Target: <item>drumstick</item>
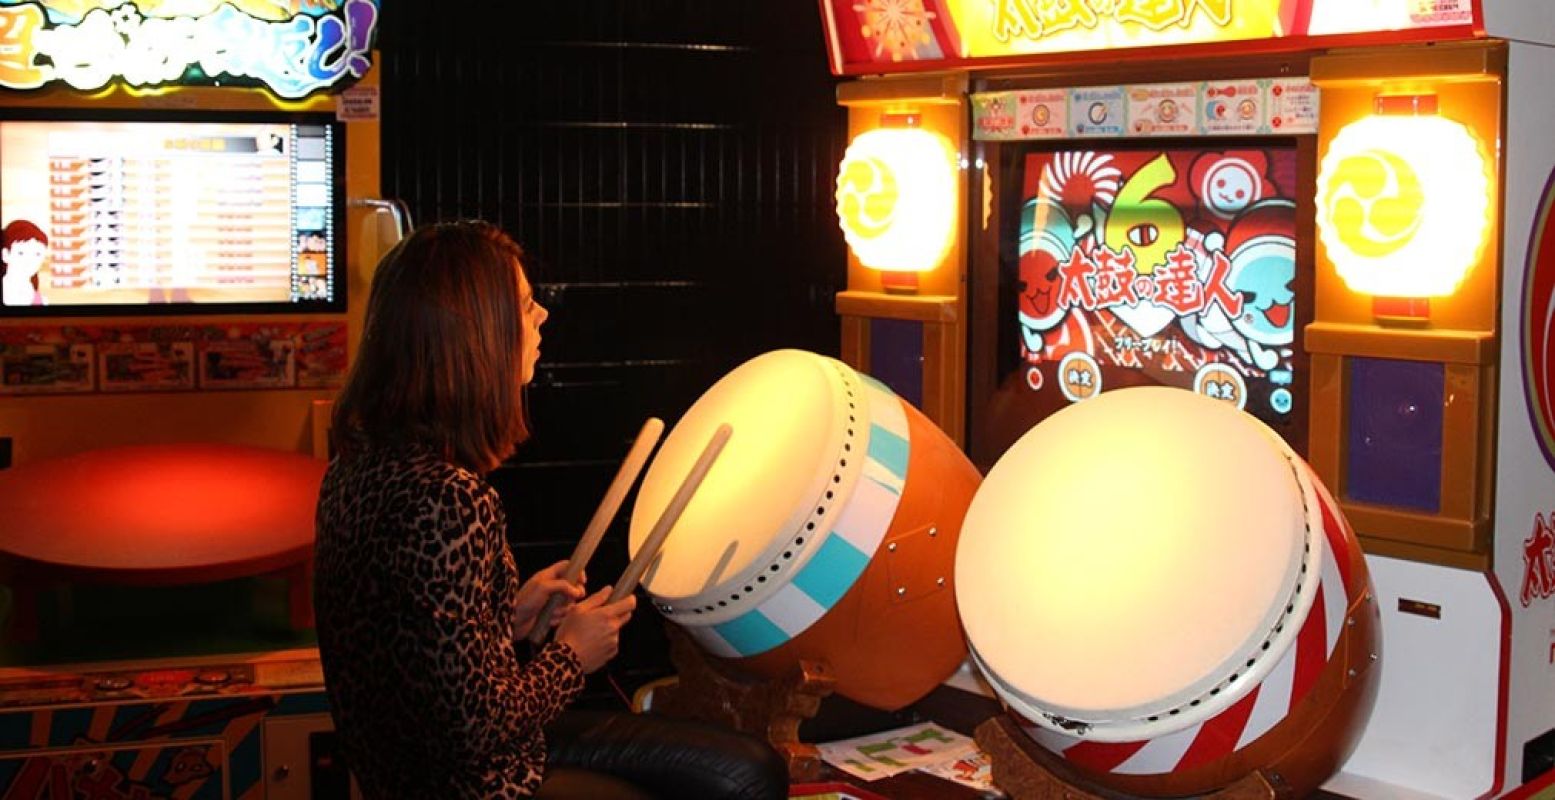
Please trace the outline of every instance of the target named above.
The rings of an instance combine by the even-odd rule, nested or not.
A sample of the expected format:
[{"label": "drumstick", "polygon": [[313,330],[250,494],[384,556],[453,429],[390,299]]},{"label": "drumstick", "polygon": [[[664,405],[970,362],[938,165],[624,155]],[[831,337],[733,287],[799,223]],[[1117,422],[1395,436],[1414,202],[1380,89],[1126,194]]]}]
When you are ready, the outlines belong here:
[{"label": "drumstick", "polygon": [[732,428],[727,422],[717,428],[699,457],[692,467],[684,481],[668,503],[637,554],[631,561],[616,584],[607,602],[614,603],[624,598],[635,590],[650,562],[657,556],[669,533],[732,434]]},{"label": "drumstick", "polygon": [[[564,580],[570,584],[576,583],[616,514],[626,494],[635,482],[650,453],[662,434],[664,423],[656,417],[650,417],[644,424],[575,548],[564,574]],[[537,616],[528,638],[532,644],[540,645],[549,634],[550,618],[562,601],[561,595],[552,595]]]}]

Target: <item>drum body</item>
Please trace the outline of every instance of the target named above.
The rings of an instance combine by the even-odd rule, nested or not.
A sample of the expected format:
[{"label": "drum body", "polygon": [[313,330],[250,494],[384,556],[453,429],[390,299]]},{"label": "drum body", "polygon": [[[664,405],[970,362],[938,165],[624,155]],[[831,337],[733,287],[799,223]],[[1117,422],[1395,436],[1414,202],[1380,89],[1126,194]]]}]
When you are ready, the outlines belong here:
[{"label": "drum body", "polygon": [[953,564],[961,521],[981,476],[942,431],[884,386],[834,360],[806,352],[784,349],[755,358],[728,374],[704,394],[671,431],[645,477],[631,517],[630,548],[634,556],[714,429],[727,421],[733,434],[642,582],[657,609],[711,653],[757,675],[778,678],[795,669],[801,659],[826,661],[833,669],[838,694],[876,708],[894,710],[921,698],[965,661],[966,650],[955,607]]},{"label": "drum body", "polygon": [[1118,389],[1064,410],[1034,427],[991,469],[968,514],[957,563],[958,596],[974,659],[1026,733],[1094,786],[1148,797],[1211,793],[1261,769],[1303,796],[1332,775],[1350,754],[1367,718],[1377,688],[1380,618],[1360,548],[1337,505],[1309,467],[1265,425],[1227,404],[1173,388]]}]

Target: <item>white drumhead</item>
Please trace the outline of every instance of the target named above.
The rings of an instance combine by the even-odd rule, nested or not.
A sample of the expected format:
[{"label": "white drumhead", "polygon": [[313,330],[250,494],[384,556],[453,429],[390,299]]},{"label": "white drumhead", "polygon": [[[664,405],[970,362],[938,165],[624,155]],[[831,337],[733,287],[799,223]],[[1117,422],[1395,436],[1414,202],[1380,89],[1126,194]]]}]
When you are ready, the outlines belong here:
[{"label": "white drumhead", "polygon": [[699,622],[715,622],[738,615],[761,600],[806,559],[811,544],[822,537],[803,535],[807,525],[824,533],[864,464],[863,449],[868,444],[868,410],[859,376],[840,362],[803,351],[783,350],[761,355],[741,365],[711,387],[671,430],[647,471],[631,516],[629,548],[635,554],[717,427],[727,421],[734,432],[664,544],[662,554],[642,583],[668,613],[696,612]]},{"label": "white drumhead", "polygon": [[987,475],[966,516],[957,553],[956,586],[960,612],[973,652],[1000,694],[1027,715],[1084,723],[1068,731],[1171,714],[1213,699],[1281,625],[1298,593],[1307,538],[1301,491],[1282,443],[1260,422],[1227,404],[1178,389],[1151,387],[1114,390],[1069,407],[1040,423],[1014,444]]}]

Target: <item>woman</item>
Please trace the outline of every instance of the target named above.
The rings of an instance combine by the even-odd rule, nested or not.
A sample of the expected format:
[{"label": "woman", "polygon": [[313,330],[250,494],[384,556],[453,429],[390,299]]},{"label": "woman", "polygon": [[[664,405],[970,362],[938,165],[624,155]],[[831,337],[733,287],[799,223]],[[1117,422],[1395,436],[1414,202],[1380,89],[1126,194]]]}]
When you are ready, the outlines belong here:
[{"label": "woman", "polygon": [[[333,460],[321,488],[317,522],[315,597],[319,643],[331,705],[346,759],[367,797],[443,798],[652,796],[643,791],[700,796],[785,796],[782,764],[764,743],[701,726],[630,715],[592,715],[561,711],[581,691],[584,677],[616,654],[619,629],[633,613],[635,598],[607,604],[608,587],[585,598],[583,588],[564,582],[562,561],[520,583],[506,539],[506,518],[498,495],[482,476],[498,466],[528,434],[521,387],[533,378],[546,309],[535,301],[517,246],[498,229],[482,222],[423,226],[385,256],[375,272],[360,349],[333,415]],[[554,638],[525,661],[518,648],[550,596],[563,597]]]},{"label": "woman", "polygon": [[48,258],[48,237],[36,224],[24,219],[17,219],[6,225],[0,232],[0,301],[10,306],[46,306],[46,299],[40,290],[40,273]]}]

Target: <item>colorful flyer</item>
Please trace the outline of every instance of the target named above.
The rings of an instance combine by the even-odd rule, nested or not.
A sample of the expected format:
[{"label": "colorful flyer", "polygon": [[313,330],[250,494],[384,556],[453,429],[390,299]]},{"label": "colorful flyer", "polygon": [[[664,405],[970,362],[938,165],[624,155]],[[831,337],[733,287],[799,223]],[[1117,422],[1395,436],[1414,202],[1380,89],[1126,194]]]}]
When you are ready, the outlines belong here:
[{"label": "colorful flyer", "polygon": [[1319,92],[1307,77],[1274,79],[1269,89],[1267,112],[1270,131],[1277,133],[1315,133],[1317,129],[1319,106]]},{"label": "colorful flyer", "polygon": [[1124,87],[1119,86],[1074,89],[1070,93],[1068,114],[1073,134],[1079,136],[1121,136],[1126,134],[1126,112]]},{"label": "colorful flyer", "polygon": [[1174,135],[1193,135],[1198,133],[1198,86],[1194,84],[1156,84],[1152,85],[1137,85],[1127,87],[1129,127],[1131,134],[1145,136]]},{"label": "colorful flyer", "polygon": [[156,391],[181,391],[195,389],[195,345],[193,341],[120,340],[101,343],[97,348],[101,391],[107,392]]},{"label": "colorful flyer", "polygon": [[296,361],[297,325],[238,324],[229,326],[208,328],[201,346],[199,364],[199,381],[201,388],[212,389],[290,388],[296,385]]},{"label": "colorful flyer", "polygon": [[971,752],[952,760],[919,767],[919,771],[966,786],[986,796],[1004,796],[1002,791],[993,783],[990,757],[980,749],[975,749]]},{"label": "colorful flyer", "polygon": [[954,760],[976,752],[976,744],[969,738],[929,722],[869,735],[818,745],[821,759],[855,777],[867,780],[883,778],[910,770]]},{"label": "colorful flyer", "polygon": [[347,366],[347,328],[344,322],[303,323],[298,336],[296,360],[297,384],[300,388],[333,388],[343,385]]},{"label": "colorful flyer", "polygon": [[1017,134],[1016,117],[1017,101],[1014,92],[992,92],[971,95],[974,139],[994,141],[1020,138]]},{"label": "colorful flyer", "polygon": [[1201,126],[1204,134],[1221,135],[1254,134],[1260,132],[1265,123],[1264,104],[1264,92],[1256,80],[1223,82],[1208,82],[1203,85],[1202,114]]},{"label": "colorful flyer", "polygon": [[1067,135],[1069,113],[1068,92],[1062,89],[1028,91],[1017,93],[1020,138],[1061,138]]}]

